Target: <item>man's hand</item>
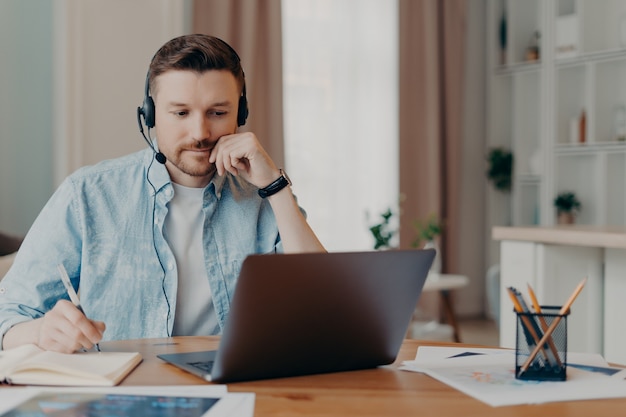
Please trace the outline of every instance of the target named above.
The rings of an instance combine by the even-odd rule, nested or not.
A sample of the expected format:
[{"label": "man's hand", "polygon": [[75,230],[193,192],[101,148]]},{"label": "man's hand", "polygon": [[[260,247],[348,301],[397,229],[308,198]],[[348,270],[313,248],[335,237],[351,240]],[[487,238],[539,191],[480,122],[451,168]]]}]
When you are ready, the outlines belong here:
[{"label": "man's hand", "polygon": [[44,349],[64,353],[72,353],[81,349],[90,349],[101,340],[106,326],[103,322],[90,320],[70,302],[66,300],[59,300],[52,310],[47,313],[41,318],[17,324],[6,333],[3,339],[3,348],[8,349],[29,343],[33,343]]},{"label": "man's hand", "polygon": [[[249,132],[245,132],[222,136],[217,142],[210,155],[209,161],[215,164],[218,175],[223,175],[227,171],[235,175],[239,175],[253,185],[259,188],[266,187],[279,178],[280,172],[270,157],[260,144],[256,136]],[[324,248],[315,235],[308,224],[288,186],[287,188],[267,198],[275,216],[284,252],[325,252]]]},{"label": "man's hand", "polygon": [[218,175],[222,176],[227,171],[234,175],[239,175],[250,183],[260,188],[265,187],[274,181],[280,176],[280,172],[272,160],[263,148],[254,133],[247,132],[222,136],[218,141],[211,153],[209,160],[211,163],[215,163]]},{"label": "man's hand", "polygon": [[53,309],[46,313],[42,320],[39,330],[39,339],[37,344],[41,349],[57,351],[64,353],[71,353],[83,348],[90,349],[102,339],[102,335],[105,329],[105,324],[102,322],[90,320],[82,313],[70,302],[66,300],[59,300]]}]

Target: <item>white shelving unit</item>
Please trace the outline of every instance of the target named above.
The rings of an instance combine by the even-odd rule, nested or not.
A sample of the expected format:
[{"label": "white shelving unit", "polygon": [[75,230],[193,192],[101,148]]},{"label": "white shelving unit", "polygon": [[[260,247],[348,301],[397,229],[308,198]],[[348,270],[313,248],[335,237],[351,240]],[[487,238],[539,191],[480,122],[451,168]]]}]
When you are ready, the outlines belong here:
[{"label": "white shelving unit", "polygon": [[[489,0],[489,26],[487,34],[488,61],[488,148],[504,147],[512,151],[514,156],[513,187],[510,195],[502,195],[491,188],[489,194],[490,228],[495,225],[525,226],[530,225],[552,225],[557,221],[553,201],[560,191],[575,191],[583,206],[576,220],[578,224],[603,225],[626,225],[626,113],[626,0]],[[538,59],[528,55],[527,51],[536,33],[540,34]],[[497,262],[498,255],[494,248],[490,253],[489,263]],[[506,33],[506,50],[501,51],[501,32]],[[584,127],[579,121],[583,111],[585,115]],[[584,142],[579,141],[581,128],[584,133]]]}]

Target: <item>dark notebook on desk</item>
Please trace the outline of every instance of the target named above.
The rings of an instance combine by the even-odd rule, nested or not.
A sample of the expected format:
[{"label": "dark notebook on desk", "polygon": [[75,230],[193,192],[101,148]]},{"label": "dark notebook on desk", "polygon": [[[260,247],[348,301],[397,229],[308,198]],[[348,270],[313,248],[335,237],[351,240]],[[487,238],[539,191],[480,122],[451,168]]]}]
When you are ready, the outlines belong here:
[{"label": "dark notebook on desk", "polygon": [[396,250],[368,252],[250,255],[243,263],[227,322],[217,351],[165,354],[158,357],[187,371],[214,382],[233,382],[372,368],[392,363],[397,356],[435,254],[434,249],[424,250]]}]

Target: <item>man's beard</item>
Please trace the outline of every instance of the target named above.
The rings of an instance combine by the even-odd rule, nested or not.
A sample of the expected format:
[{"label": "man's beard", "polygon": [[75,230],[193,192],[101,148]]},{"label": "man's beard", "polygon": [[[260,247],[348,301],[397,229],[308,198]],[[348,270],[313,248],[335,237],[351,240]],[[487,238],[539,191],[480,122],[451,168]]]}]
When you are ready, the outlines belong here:
[{"label": "man's beard", "polygon": [[[182,148],[176,152],[175,158],[168,158],[168,161],[172,163],[178,170],[187,175],[194,177],[203,177],[213,173],[216,171],[215,164],[208,162],[210,154],[209,152],[203,153],[201,157],[192,155],[192,152],[186,152]],[[197,149],[206,148],[206,144],[198,143]]]}]

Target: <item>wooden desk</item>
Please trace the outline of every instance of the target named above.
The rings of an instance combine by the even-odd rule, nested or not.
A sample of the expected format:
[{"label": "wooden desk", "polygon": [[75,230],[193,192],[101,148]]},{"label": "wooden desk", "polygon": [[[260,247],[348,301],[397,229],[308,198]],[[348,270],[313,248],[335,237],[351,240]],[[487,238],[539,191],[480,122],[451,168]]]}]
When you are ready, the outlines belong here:
[{"label": "wooden desk", "polygon": [[[333,416],[349,417],[354,416],[434,416],[439,417],[478,416],[482,417],[501,416],[513,417],[534,415],[539,416],[579,417],[620,415],[626,407],[626,398],[618,399],[552,403],[543,405],[530,405],[493,408],[423,374],[397,370],[397,366],[401,361],[414,358],[419,345],[442,345],[446,344],[406,340],[395,363],[388,366],[367,370],[228,384],[228,391],[252,392],[256,393],[255,408],[255,417],[306,416],[328,417]],[[149,339],[100,343],[103,350],[140,351],[145,360],[123,381],[122,385],[178,385],[203,384],[203,380],[167,364],[157,358],[155,354],[191,351],[217,348],[219,341],[218,337],[179,337],[166,339]]]}]

